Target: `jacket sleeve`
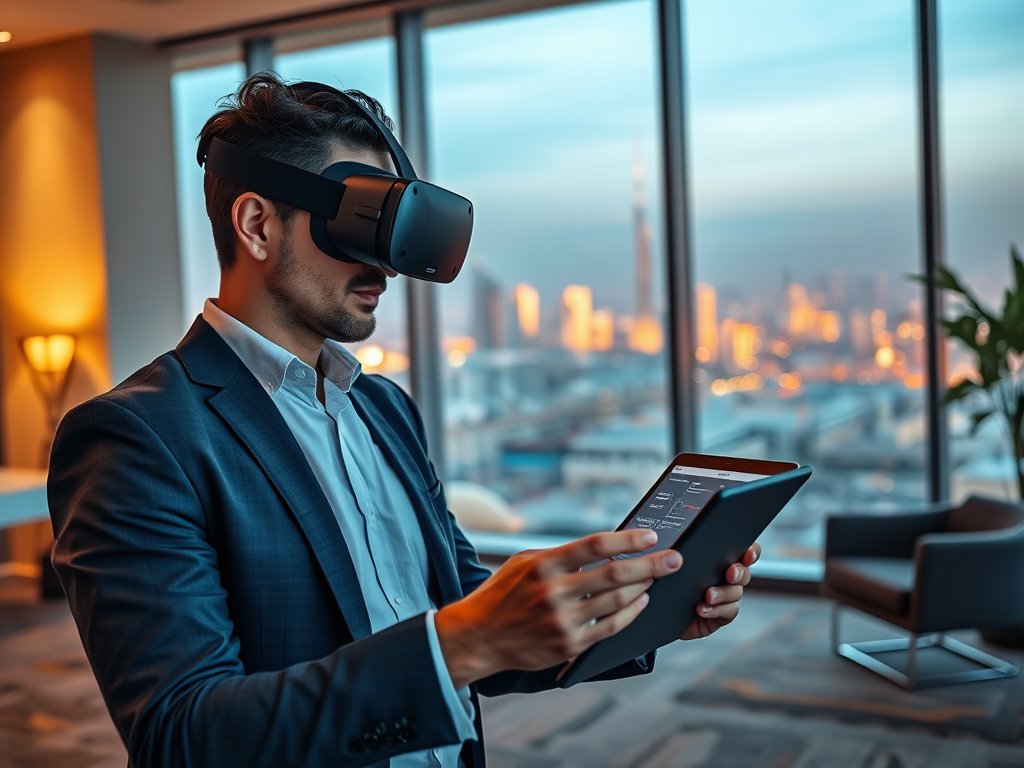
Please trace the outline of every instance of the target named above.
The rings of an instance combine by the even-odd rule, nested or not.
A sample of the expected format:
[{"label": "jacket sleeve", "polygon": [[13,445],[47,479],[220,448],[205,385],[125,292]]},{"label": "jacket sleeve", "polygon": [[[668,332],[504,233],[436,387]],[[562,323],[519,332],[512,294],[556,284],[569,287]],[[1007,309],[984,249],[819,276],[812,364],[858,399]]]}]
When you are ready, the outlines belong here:
[{"label": "jacket sleeve", "polygon": [[105,702],[127,748],[132,765],[146,768],[208,766],[364,766],[387,760],[390,756],[460,742],[433,668],[424,615],[343,646],[327,656],[278,671],[245,674],[219,568],[223,554],[210,544],[211,522],[185,471],[155,431],[139,416],[116,402],[99,398],[70,412],[55,437],[47,494],[56,538],[53,558]]}]

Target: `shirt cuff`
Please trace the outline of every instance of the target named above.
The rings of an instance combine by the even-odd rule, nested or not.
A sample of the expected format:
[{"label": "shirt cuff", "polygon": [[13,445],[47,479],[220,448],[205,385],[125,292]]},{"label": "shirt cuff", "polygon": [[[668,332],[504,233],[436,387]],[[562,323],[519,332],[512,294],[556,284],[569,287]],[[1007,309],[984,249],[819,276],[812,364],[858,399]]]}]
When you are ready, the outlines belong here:
[{"label": "shirt cuff", "polygon": [[441,651],[434,621],[435,609],[426,613],[427,636],[432,658],[443,696],[455,726],[457,734],[461,742],[477,739],[475,724],[475,709],[471,700],[469,687],[456,690]]}]

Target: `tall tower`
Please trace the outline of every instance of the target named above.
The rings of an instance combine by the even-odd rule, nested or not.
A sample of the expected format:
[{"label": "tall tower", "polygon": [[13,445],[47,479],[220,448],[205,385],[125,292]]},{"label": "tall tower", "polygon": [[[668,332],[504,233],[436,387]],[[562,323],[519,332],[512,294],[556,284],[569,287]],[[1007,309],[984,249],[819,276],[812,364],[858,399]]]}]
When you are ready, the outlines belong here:
[{"label": "tall tower", "polygon": [[651,298],[650,253],[650,232],[646,217],[646,197],[644,185],[645,173],[638,140],[636,144],[632,169],[633,187],[633,218],[636,261],[636,317],[639,318],[652,315]]},{"label": "tall tower", "polygon": [[661,325],[653,312],[651,294],[650,227],[646,220],[646,197],[644,187],[644,169],[639,140],[636,140],[632,173],[633,181],[633,217],[636,260],[636,307],[635,318],[629,341],[630,349],[648,354],[655,354],[662,350],[663,340]]},{"label": "tall tower", "polygon": [[591,289],[587,286],[575,285],[569,285],[563,290],[562,342],[565,347],[571,350],[579,352],[589,351],[592,347],[593,325],[593,306]]},{"label": "tall tower", "polygon": [[474,335],[478,348],[487,349],[499,348],[506,345],[504,324],[505,318],[504,294],[498,282],[480,266],[474,265],[472,269],[472,283]]}]

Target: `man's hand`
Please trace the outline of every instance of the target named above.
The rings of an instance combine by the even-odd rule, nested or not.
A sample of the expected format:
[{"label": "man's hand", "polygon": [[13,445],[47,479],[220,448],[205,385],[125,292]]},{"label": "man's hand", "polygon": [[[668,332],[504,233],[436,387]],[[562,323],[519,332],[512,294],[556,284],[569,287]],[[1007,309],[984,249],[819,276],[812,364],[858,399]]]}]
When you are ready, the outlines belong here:
[{"label": "man's hand", "polygon": [[642,552],[655,544],[658,538],[652,531],[630,530],[592,535],[551,550],[525,552],[514,556],[466,598],[446,606],[435,616],[435,626],[443,655],[456,689],[503,670],[541,670],[575,656],[601,639],[617,633],[634,620],[648,602],[646,591],[654,579],[678,570],[683,558],[672,549],[634,558],[613,560],[583,571],[581,567],[619,555]]},{"label": "man's hand", "polygon": [[741,563],[735,563],[728,567],[725,574],[726,585],[710,587],[705,593],[705,602],[696,607],[697,618],[691,623],[682,636],[682,641],[706,637],[735,619],[739,611],[739,602],[742,597],[743,589],[750,581],[749,566],[756,562],[761,553],[761,546],[755,542],[745,553]]}]

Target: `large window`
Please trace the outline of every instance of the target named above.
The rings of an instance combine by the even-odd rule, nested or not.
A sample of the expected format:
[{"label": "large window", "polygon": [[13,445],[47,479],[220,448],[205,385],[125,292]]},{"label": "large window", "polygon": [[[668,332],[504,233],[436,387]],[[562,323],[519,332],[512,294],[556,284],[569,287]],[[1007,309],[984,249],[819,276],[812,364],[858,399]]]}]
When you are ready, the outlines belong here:
[{"label": "large window", "polygon": [[477,221],[466,269],[454,284],[439,289],[444,367],[447,472],[458,497],[468,483],[486,486],[512,505],[515,517],[509,525],[536,532],[574,534],[615,526],[662,470],[668,453],[663,277],[653,4],[644,0],[582,6],[432,29],[426,36],[432,179],[474,200]]},{"label": "large window", "polygon": [[[1002,308],[1002,291],[1011,279],[1009,248],[1011,241],[1024,251],[1024,35],[1024,4],[1015,0],[942,0],[939,4],[942,128],[949,264],[994,310]],[[1014,499],[1017,495],[1016,475],[1005,429],[995,417],[986,422],[975,436],[969,436],[969,413],[982,404],[969,402],[950,410],[950,451],[953,498],[979,493]],[[950,373],[954,380],[973,372],[973,360],[958,343],[949,345]]]},{"label": "large window", "polygon": [[696,376],[700,390],[700,444],[703,451],[800,461],[815,468],[812,480],[762,537],[767,559],[820,559],[824,517],[836,512],[884,510],[922,501],[926,486],[922,293],[906,276],[921,271],[917,201],[917,127],[912,4],[877,0],[846,4],[824,0],[694,0],[687,5],[687,29],[697,327]]},{"label": "large window", "polygon": [[203,186],[204,170],[197,164],[196,155],[199,132],[209,117],[215,112],[220,99],[236,90],[245,77],[244,66],[238,62],[224,65],[180,72],[173,75],[171,79],[180,247],[184,309],[183,314],[186,330],[201,311],[206,298],[218,295],[219,269],[209,220],[206,213]]}]

